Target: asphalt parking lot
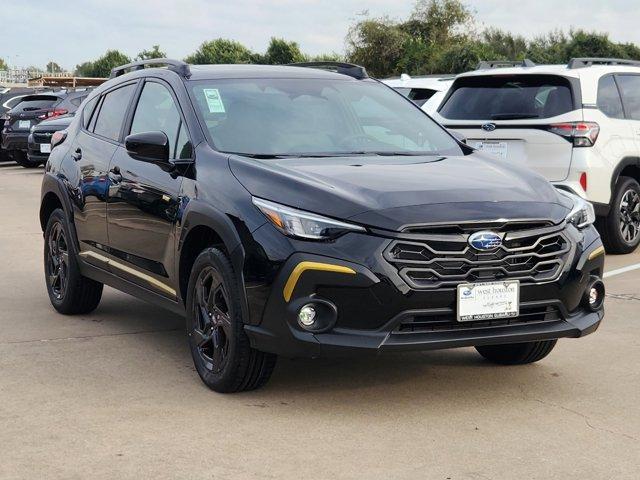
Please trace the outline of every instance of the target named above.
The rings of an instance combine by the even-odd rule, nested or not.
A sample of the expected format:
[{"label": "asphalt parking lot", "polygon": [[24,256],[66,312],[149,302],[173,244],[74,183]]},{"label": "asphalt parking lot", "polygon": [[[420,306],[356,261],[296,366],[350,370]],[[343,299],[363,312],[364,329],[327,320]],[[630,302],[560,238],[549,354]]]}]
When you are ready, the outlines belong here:
[{"label": "asphalt parking lot", "polygon": [[607,270],[618,274],[606,278],[608,293],[606,317],[599,331],[581,340],[562,340],[551,355],[536,365],[499,368],[483,361],[472,349],[408,354],[350,360],[280,360],[270,384],[260,391],[225,396],[208,391],[195,373],[185,339],[182,318],[108,288],[96,313],[83,317],[63,317],[50,308],[42,275],[42,236],[37,217],[42,169],[27,170],[10,163],[0,163],[0,262],[0,478],[95,479],[133,478],[178,479],[326,478],[443,479],[640,479],[640,270],[619,271],[640,262],[640,253],[607,258]]}]

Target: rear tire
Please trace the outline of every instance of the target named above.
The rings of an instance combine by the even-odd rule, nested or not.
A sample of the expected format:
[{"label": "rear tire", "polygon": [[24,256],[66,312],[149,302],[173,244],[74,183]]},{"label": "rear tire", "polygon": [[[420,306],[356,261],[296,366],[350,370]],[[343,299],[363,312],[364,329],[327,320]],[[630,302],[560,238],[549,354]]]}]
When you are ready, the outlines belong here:
[{"label": "rear tire", "polygon": [[547,341],[542,341],[514,344],[510,344],[483,346],[477,346],[476,349],[484,358],[494,363],[505,365],[519,365],[533,363],[545,358],[555,347],[557,340],[549,340]]},{"label": "rear tire", "polygon": [[611,207],[608,216],[599,219],[598,223],[603,242],[608,253],[625,254],[635,251],[640,243],[640,185],[635,179],[628,177],[620,177],[612,198]]},{"label": "rear tire", "polygon": [[100,302],[103,289],[103,284],[83,276],[80,272],[78,261],[71,246],[72,238],[65,213],[60,209],[56,209],[49,218],[45,231],[44,260],[45,277],[48,294],[53,307],[60,313],[69,315],[78,314],[86,314],[96,309]]},{"label": "rear tire", "polygon": [[12,156],[15,162],[19,165],[25,168],[37,168],[42,162],[33,162],[29,161],[27,155],[24,151],[18,150],[13,150]]},{"label": "rear tire", "polygon": [[252,348],[244,329],[239,288],[231,263],[223,252],[215,248],[207,248],[196,258],[190,276],[187,295],[187,329],[189,344],[196,369],[205,385],[216,392],[227,393],[257,389],[265,384],[273,372],[277,359],[276,355],[259,351]]}]

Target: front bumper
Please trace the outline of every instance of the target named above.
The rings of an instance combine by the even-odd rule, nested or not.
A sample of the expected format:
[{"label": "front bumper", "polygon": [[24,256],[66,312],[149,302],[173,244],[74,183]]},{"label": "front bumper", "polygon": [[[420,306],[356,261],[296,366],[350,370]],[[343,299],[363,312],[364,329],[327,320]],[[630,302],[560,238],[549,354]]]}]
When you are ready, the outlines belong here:
[{"label": "front bumper", "polygon": [[[583,336],[596,330],[604,315],[604,309],[593,312],[584,306],[583,294],[592,277],[601,278],[604,267],[604,255],[592,255],[603,246],[594,228],[589,227],[576,247],[576,252],[564,273],[555,282],[522,284],[520,292],[520,317],[516,319],[458,323],[455,319],[456,289],[451,287],[422,291],[409,288],[380,254],[389,244],[390,240],[373,236],[353,234],[351,239],[343,239],[343,245],[328,248],[331,257],[315,253],[293,253],[280,267],[271,284],[246,289],[253,321],[244,327],[254,348],[290,357],[314,357],[344,355],[362,352],[411,351],[523,342]],[[328,328],[318,332],[306,331],[297,324],[297,314],[302,305],[319,300],[329,302],[336,307],[337,316]],[[291,289],[291,278],[301,264],[339,265],[353,272],[308,269],[298,276],[295,286]],[[352,252],[351,261],[344,258],[345,252]],[[337,258],[338,251],[343,258]]]},{"label": "front bumper", "polygon": [[28,139],[27,156],[29,161],[33,163],[45,163],[49,157],[49,153],[41,153],[40,148],[41,144],[36,141],[33,134],[29,134]]}]

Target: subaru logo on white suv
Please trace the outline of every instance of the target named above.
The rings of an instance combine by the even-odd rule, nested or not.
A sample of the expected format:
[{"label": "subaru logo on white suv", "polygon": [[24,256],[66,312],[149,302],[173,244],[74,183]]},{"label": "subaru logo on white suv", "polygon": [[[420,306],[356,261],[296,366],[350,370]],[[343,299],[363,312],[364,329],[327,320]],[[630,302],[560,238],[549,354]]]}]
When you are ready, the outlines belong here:
[{"label": "subaru logo on white suv", "polygon": [[487,123],[485,124],[484,124],[480,127],[485,131],[490,132],[495,130],[496,128],[496,124],[492,123]]}]

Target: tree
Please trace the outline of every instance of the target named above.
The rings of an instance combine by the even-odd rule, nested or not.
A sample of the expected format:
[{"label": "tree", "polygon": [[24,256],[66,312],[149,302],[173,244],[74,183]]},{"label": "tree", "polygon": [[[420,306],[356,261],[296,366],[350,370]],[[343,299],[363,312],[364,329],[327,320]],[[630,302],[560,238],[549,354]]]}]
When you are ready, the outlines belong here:
[{"label": "tree", "polygon": [[74,75],[80,77],[88,77],[92,75],[93,69],[93,63],[91,62],[84,62],[81,64],[77,65],[74,71]]},{"label": "tree", "polygon": [[109,76],[112,68],[132,62],[130,58],[117,50],[108,50],[106,53],[93,62],[85,62],[76,66],[75,73],[78,76],[103,78]]},{"label": "tree", "polygon": [[303,62],[307,59],[301,52],[299,46],[296,42],[290,42],[283,39],[272,37],[263,59],[264,63],[269,64],[286,64],[299,62]]},{"label": "tree", "polygon": [[51,61],[47,63],[46,68],[46,72],[49,73],[59,73],[63,71],[63,70],[55,61]]},{"label": "tree", "polygon": [[405,46],[411,39],[410,35],[399,28],[397,23],[385,17],[386,18],[372,19],[366,18],[358,22],[350,28],[346,41],[347,58],[349,62],[365,66],[370,73],[375,76],[387,76],[398,72],[398,66],[405,53]]},{"label": "tree", "polygon": [[166,58],[167,54],[161,50],[159,45],[153,45],[150,50],[143,50],[135,56],[135,60],[143,60],[161,58]]},{"label": "tree", "polygon": [[0,70],[8,70],[8,67],[4,59],[2,58],[0,58]]},{"label": "tree", "polygon": [[471,70],[476,69],[481,60],[490,59],[499,59],[497,54],[489,49],[487,44],[471,41],[465,41],[461,43],[451,45],[446,49],[440,53],[434,63],[434,70],[443,73],[452,73],[456,74]]},{"label": "tree", "polygon": [[440,53],[455,44],[459,44],[468,40],[473,26],[473,17],[467,7],[459,0],[418,0],[409,19],[403,22],[394,21],[386,17],[374,19],[364,18],[351,27],[348,33],[346,43],[347,57],[351,62],[363,65],[375,76],[386,76],[403,73],[417,74],[424,73],[433,73],[437,70],[436,61]]},{"label": "tree", "polygon": [[208,42],[204,42],[196,52],[186,58],[185,61],[192,64],[223,64],[252,63],[255,59],[255,54],[238,42],[219,38]]}]

